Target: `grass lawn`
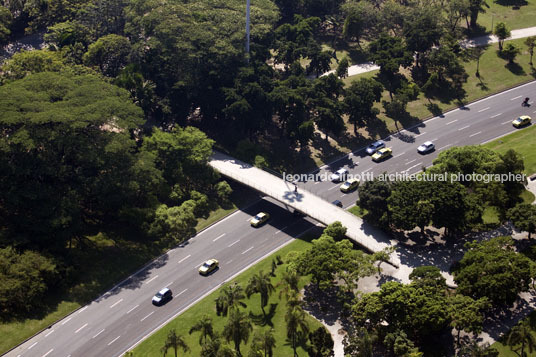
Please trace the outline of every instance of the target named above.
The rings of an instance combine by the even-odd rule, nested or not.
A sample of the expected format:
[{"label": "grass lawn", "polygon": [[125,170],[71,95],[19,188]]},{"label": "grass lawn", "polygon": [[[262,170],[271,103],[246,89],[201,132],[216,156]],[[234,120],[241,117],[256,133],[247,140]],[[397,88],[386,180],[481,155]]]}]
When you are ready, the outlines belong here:
[{"label": "grass lawn", "polygon": [[[519,9],[515,9],[512,5],[509,6],[501,5],[501,3],[509,3],[504,1],[486,1],[488,6],[485,13],[480,13],[478,17],[478,24],[486,28],[487,31],[491,31],[493,21],[493,27],[499,22],[504,22],[509,29],[518,29],[536,26],[534,19],[536,15],[536,1],[534,0],[518,1],[519,4],[524,3]],[[508,2],[513,5],[516,1]]]},{"label": "grass lawn", "polygon": [[368,212],[367,210],[357,205],[355,205],[348,209],[349,212],[361,218],[365,216]]},{"label": "grass lawn", "polygon": [[[60,292],[55,296],[50,297],[47,310],[43,311],[41,316],[9,322],[0,323],[0,355],[41,330],[86,304],[117,283],[134,272],[152,259],[163,253],[167,248],[159,247],[153,244],[146,245],[142,243],[120,240],[114,241],[102,234],[90,238],[92,245],[82,253],[78,252],[73,253],[83,271],[78,272],[80,277],[79,282],[67,291]],[[237,209],[234,203],[231,207],[224,209],[220,207],[213,211],[207,219],[200,220],[196,228],[198,232],[219,220]],[[240,201],[243,192],[238,190],[233,202]]]},{"label": "grass lawn", "polygon": [[[199,356],[200,351],[199,338],[199,333],[188,334],[189,330],[205,313],[212,317],[214,330],[218,332],[222,331],[228,318],[216,315],[214,299],[219,295],[220,288],[196,304],[144,341],[133,350],[135,356],[161,356],[160,348],[163,346],[170,329],[176,329],[177,334],[182,334],[191,351],[185,354],[181,352],[181,356]],[[279,288],[271,295],[268,306],[266,307],[267,317],[263,318],[260,306],[260,299],[258,294],[252,295],[251,299],[246,299],[247,308],[243,309],[249,314],[254,330],[261,329],[274,328],[274,334],[276,342],[276,348],[273,356],[293,356],[292,348],[286,340],[286,326],[284,318],[286,308],[284,298],[279,299]],[[311,245],[310,240],[316,237],[308,236],[294,241],[244,272],[227,284],[238,283],[244,288],[251,277],[259,271],[270,272],[272,260],[279,254],[285,261],[285,256],[292,251],[304,251]],[[276,275],[272,280],[274,287],[280,280],[282,274],[285,270],[286,264],[277,266]],[[320,322],[308,316],[308,323],[311,331],[321,326]],[[247,356],[249,351],[249,345],[241,345],[242,356]],[[306,356],[307,352],[301,346],[298,350],[299,356]],[[309,280],[304,276],[301,281],[302,288]],[[251,333],[249,342],[251,342]]]},{"label": "grass lawn", "polygon": [[504,153],[508,150],[513,149],[522,155],[525,165],[524,174],[530,175],[536,172],[536,125],[534,124],[529,127],[517,130],[516,132],[495,140],[484,145],[484,146],[494,150],[500,153]]}]

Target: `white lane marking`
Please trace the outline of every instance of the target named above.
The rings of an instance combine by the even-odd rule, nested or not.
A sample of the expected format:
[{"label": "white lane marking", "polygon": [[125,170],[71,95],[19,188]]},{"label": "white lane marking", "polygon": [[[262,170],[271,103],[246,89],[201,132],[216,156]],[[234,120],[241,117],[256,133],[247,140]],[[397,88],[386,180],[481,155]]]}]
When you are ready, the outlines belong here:
[{"label": "white lane marking", "polygon": [[472,137],[482,133],[480,130],[479,132],[469,135],[469,137]]},{"label": "white lane marking", "polygon": [[449,125],[453,123],[458,121],[458,119],[454,120],[451,121],[446,123],[445,125]]},{"label": "white lane marking", "polygon": [[423,132],[419,134],[414,137],[418,137],[422,135],[426,134],[426,132]]},{"label": "white lane marking", "polygon": [[405,152],[403,152],[393,157],[394,158],[398,157],[405,154]]},{"label": "white lane marking", "polygon": [[88,308],[88,306],[85,306],[85,307],[78,311],[78,315],[79,314]]},{"label": "white lane marking", "polygon": [[317,181],[313,184],[315,185],[320,183],[322,181]]},{"label": "white lane marking", "polygon": [[213,242],[214,242],[226,235],[226,233],[224,233],[214,239],[213,238]]},{"label": "white lane marking", "polygon": [[429,140],[433,142],[438,140],[438,138],[433,138],[435,139]]},{"label": "white lane marking", "polygon": [[81,327],[75,331],[75,334],[79,332],[86,327],[87,327],[88,323],[85,324]]},{"label": "white lane marking", "polygon": [[165,285],[164,286],[164,287],[168,287],[173,284],[173,281],[170,282]]},{"label": "white lane marking", "polygon": [[246,219],[246,222],[251,220],[251,217],[250,217]]},{"label": "white lane marking", "polygon": [[140,322],[142,322],[154,313],[154,311],[153,311],[147,315],[140,320]]},{"label": "white lane marking", "polygon": [[229,264],[234,261],[232,260],[229,261],[225,264]]},{"label": "white lane marking", "polygon": [[41,357],[46,357],[47,356],[52,352],[53,352],[54,349],[51,349]]},{"label": "white lane marking", "polygon": [[127,311],[127,315],[128,314],[138,307],[139,307],[139,304],[135,306],[134,307]]},{"label": "white lane marking", "polygon": [[158,275],[155,276],[147,281],[147,282],[144,283],[147,284],[148,284],[158,277]]},{"label": "white lane marking", "polygon": [[47,337],[55,331],[56,330],[52,330],[46,334],[45,337]]},{"label": "white lane marking", "polygon": [[332,190],[338,187],[339,186],[334,186],[330,188],[329,187],[328,191]]},{"label": "white lane marking", "polygon": [[230,247],[231,247],[240,241],[240,239],[237,240],[229,245],[227,246]]},{"label": "white lane marking", "polygon": [[285,226],[285,227],[275,233],[276,234],[280,233],[281,232],[287,228],[289,227],[287,226]]},{"label": "white lane marking", "polygon": [[519,96],[517,96],[513,98],[509,99],[512,101],[522,97],[520,94]]},{"label": "white lane marking", "polygon": [[458,131],[464,130],[470,127],[470,125],[466,125],[468,126],[465,126],[461,128],[458,129]]},{"label": "white lane marking", "polygon": [[117,337],[108,343],[108,347],[109,346],[119,339],[120,337],[121,336],[117,336]]},{"label": "white lane marking", "polygon": [[485,107],[487,108],[484,108],[480,110],[478,110],[479,113],[487,110],[491,108],[489,107]]},{"label": "white lane marking", "polygon": [[68,319],[61,323],[63,324],[60,325],[63,325],[70,321],[72,318],[73,317],[69,317]]},{"label": "white lane marking", "polygon": [[506,121],[500,124],[503,125],[509,123],[511,123],[510,119],[509,121]]},{"label": "white lane marking", "polygon": [[190,257],[191,257],[191,255],[187,255],[187,256],[181,259],[181,261],[180,259],[178,263],[180,264],[181,263]]},{"label": "white lane marking", "polygon": [[98,336],[103,332],[106,330],[104,329],[102,329],[102,330],[92,337],[92,339],[96,338]]},{"label": "white lane marking", "polygon": [[440,151],[448,147],[452,146],[452,144],[448,144],[448,145],[442,147],[437,150]]},{"label": "white lane marking", "polygon": [[366,170],[361,173],[365,173],[371,170],[373,168],[370,168]]},{"label": "white lane marking", "polygon": [[405,163],[407,165],[411,163],[416,161],[418,159],[414,159],[410,161]]},{"label": "white lane marking", "polygon": [[535,111],[532,113],[536,113],[536,111]]},{"label": "white lane marking", "polygon": [[176,295],[179,296],[186,292],[188,289],[184,289],[183,291]]},{"label": "white lane marking", "polygon": [[339,197],[342,198],[346,196],[345,194],[344,194]]},{"label": "white lane marking", "polygon": [[123,298],[122,298],[116,302],[109,307],[112,308],[116,306],[118,304],[123,301]]},{"label": "white lane marking", "polygon": [[490,117],[490,118],[494,118],[499,116],[503,114],[504,113],[500,113],[496,114]]},{"label": "white lane marking", "polygon": [[38,342],[33,343],[29,348],[28,346],[28,350],[31,349],[36,345],[37,345]]},{"label": "white lane marking", "polygon": [[405,170],[407,172],[414,168],[420,166],[418,165],[422,165],[422,162],[419,163],[414,165]]},{"label": "white lane marking", "polygon": [[243,254],[241,255],[245,254],[254,248],[253,246],[249,248],[240,254]]}]

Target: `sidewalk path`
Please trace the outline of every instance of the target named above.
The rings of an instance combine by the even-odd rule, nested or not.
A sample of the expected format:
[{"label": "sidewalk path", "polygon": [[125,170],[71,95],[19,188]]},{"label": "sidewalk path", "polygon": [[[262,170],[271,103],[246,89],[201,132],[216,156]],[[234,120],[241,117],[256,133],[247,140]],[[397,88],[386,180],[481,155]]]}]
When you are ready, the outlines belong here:
[{"label": "sidewalk path", "polygon": [[[466,48],[470,47],[481,46],[492,43],[498,43],[498,38],[494,35],[485,35],[465,40],[461,42],[461,46]],[[380,69],[380,67],[371,62],[367,62],[365,63],[353,65],[348,68],[348,77]],[[531,28],[520,29],[511,31],[511,36],[505,41],[518,39],[532,36],[536,36],[536,27],[529,27]],[[323,74],[322,76],[331,74],[335,72],[335,70],[332,70]]]}]

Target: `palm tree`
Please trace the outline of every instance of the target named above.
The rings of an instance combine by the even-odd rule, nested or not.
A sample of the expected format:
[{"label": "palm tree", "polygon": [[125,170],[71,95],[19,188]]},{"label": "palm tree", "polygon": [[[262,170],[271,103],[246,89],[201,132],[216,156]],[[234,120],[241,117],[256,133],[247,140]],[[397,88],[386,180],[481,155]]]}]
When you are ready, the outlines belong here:
[{"label": "palm tree", "polygon": [[193,325],[189,331],[189,334],[191,334],[198,331],[202,333],[201,334],[199,340],[200,345],[202,345],[207,342],[207,336],[212,338],[214,336],[214,332],[212,324],[212,318],[208,315],[205,314],[196,324]]},{"label": "palm tree", "polygon": [[177,335],[175,329],[171,329],[168,334],[167,339],[164,345],[161,350],[164,354],[164,356],[166,355],[169,348],[173,348],[175,353],[175,357],[177,357],[179,347],[180,348],[185,352],[187,352],[190,350],[186,343],[185,343],[184,339],[182,335]]},{"label": "palm tree", "polygon": [[273,355],[273,350],[276,346],[275,339],[273,335],[273,329],[269,329],[262,331],[258,329],[253,336],[252,347],[250,348],[262,351],[264,357],[268,357]]},{"label": "palm tree", "polygon": [[252,325],[249,319],[245,313],[237,309],[231,309],[227,324],[226,324],[223,332],[223,336],[228,342],[233,341],[235,346],[235,350],[238,356],[241,356],[240,349],[240,342],[248,343],[250,333],[252,329]]},{"label": "palm tree", "polygon": [[222,342],[218,334],[214,334],[211,338],[206,340],[202,345],[200,356],[203,357],[235,357],[236,355],[235,351],[228,345],[223,343]]},{"label": "palm tree", "polygon": [[291,309],[296,307],[300,307],[301,308],[303,304],[303,302],[301,299],[301,294],[297,291],[291,290],[287,296],[287,304],[286,302],[287,309]]},{"label": "palm tree", "polygon": [[250,279],[246,288],[246,294],[249,299],[253,293],[259,293],[261,298],[260,302],[262,311],[264,316],[266,315],[264,308],[268,303],[269,297],[275,290],[274,286],[272,285],[270,280],[270,276],[266,274],[262,270],[257,274],[253,275]]},{"label": "palm tree", "polygon": [[227,316],[227,311],[235,308],[239,306],[246,307],[247,305],[239,300],[243,300],[245,297],[242,287],[236,283],[226,286],[221,290],[220,295],[216,300],[216,307],[218,315],[221,313],[223,316]]},{"label": "palm tree", "polygon": [[536,339],[531,333],[534,326],[534,319],[527,318],[523,320],[511,329],[507,341],[507,345],[514,351],[514,346],[521,344],[520,351],[520,356],[524,356],[525,347],[528,347],[530,353],[532,353],[536,346]]},{"label": "palm tree", "polygon": [[297,356],[296,348],[298,339],[304,335],[308,334],[309,330],[308,325],[306,321],[306,314],[304,310],[299,306],[288,308],[287,312],[285,316],[285,320],[287,324],[287,337],[290,341],[294,352],[294,356]]},{"label": "palm tree", "polygon": [[299,284],[300,276],[295,269],[291,269],[283,272],[280,282],[276,285],[281,288],[279,294],[279,298],[281,298],[281,294],[283,294],[287,300],[292,291],[297,292],[299,291]]}]

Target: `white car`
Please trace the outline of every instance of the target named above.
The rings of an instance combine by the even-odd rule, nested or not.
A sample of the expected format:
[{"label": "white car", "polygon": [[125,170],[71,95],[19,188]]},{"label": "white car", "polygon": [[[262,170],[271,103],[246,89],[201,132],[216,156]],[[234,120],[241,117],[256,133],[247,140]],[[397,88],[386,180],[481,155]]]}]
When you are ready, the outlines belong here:
[{"label": "white car", "polygon": [[427,141],[418,147],[417,151],[421,154],[425,154],[434,150],[435,149],[435,145],[430,141]]},{"label": "white car", "polygon": [[152,302],[153,304],[158,306],[164,304],[172,298],[172,293],[170,289],[168,288],[163,288],[163,289],[156,293],[156,295],[152,298]]},{"label": "white car", "polygon": [[342,168],[338,170],[330,176],[330,180],[333,182],[340,182],[344,180],[345,180],[347,173],[348,175],[348,170],[343,168]]},{"label": "white car", "polygon": [[372,155],[378,150],[385,147],[385,143],[381,140],[379,140],[369,145],[366,149],[367,154]]}]

